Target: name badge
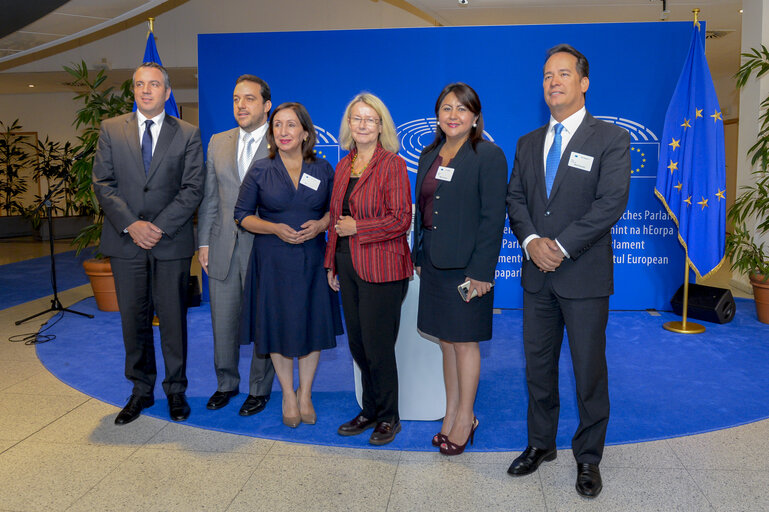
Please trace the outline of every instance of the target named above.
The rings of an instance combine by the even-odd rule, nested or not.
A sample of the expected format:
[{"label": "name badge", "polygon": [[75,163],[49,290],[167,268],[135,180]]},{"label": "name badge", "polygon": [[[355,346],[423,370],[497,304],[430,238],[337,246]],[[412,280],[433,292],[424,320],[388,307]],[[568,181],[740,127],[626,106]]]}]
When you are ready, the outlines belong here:
[{"label": "name badge", "polygon": [[319,186],[321,182],[319,179],[305,173],[303,173],[300,179],[300,184],[310,188],[315,191],[317,191]]},{"label": "name badge", "polygon": [[452,179],[454,171],[454,168],[439,166],[436,175],[436,179],[443,181],[450,182]]},{"label": "name badge", "polygon": [[574,152],[571,152],[570,158],[568,164],[569,167],[573,167],[590,173],[594,159],[594,157]]}]

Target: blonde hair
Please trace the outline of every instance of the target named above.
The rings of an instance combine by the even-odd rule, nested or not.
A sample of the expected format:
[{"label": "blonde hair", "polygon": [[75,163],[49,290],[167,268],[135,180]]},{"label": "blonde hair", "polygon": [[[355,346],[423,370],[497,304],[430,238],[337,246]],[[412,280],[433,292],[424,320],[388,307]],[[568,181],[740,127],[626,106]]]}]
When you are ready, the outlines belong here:
[{"label": "blonde hair", "polygon": [[362,102],[375,110],[380,119],[381,127],[381,132],[379,135],[379,141],[385,150],[395,153],[400,149],[400,145],[392,118],[385,104],[376,96],[370,93],[362,92],[357,95],[350,101],[345,110],[340,128],[339,137],[339,142],[341,147],[346,150],[351,150],[356,146],[352,136],[349,123],[352,107],[357,103]]}]

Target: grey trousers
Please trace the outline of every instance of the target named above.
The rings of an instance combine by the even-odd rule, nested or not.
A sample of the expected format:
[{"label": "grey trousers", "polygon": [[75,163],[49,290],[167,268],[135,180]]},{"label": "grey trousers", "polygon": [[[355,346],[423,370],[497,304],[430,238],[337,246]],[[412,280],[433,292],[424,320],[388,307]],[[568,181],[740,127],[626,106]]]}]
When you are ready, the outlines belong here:
[{"label": "grey trousers", "polygon": [[[240,381],[238,367],[241,347],[238,336],[241,314],[243,292],[252,244],[244,244],[238,239],[235,244],[228,274],[224,280],[209,278],[209,287],[211,306],[212,324],[214,336],[214,362],[217,379],[217,390],[224,392],[238,389]],[[249,379],[249,394],[256,396],[269,396],[271,391],[275,374],[271,359],[256,354],[256,346],[254,342]]]}]

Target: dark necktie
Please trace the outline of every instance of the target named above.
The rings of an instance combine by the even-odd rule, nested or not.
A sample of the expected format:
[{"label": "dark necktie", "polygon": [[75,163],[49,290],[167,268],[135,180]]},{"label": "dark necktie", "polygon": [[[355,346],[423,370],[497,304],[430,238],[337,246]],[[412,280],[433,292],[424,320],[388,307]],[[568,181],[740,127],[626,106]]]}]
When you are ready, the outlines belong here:
[{"label": "dark necktie", "polygon": [[553,141],[546,158],[546,184],[547,196],[549,198],[553,183],[557,172],[561,157],[561,147],[562,143],[561,132],[563,128],[563,124],[559,123],[554,126],[555,133]]},{"label": "dark necktie", "polygon": [[143,163],[144,164],[145,174],[148,175],[151,163],[152,157],[152,144],[153,140],[150,128],[154,122],[151,120],[146,120],[144,133],[142,139],[142,143],[141,147]]}]

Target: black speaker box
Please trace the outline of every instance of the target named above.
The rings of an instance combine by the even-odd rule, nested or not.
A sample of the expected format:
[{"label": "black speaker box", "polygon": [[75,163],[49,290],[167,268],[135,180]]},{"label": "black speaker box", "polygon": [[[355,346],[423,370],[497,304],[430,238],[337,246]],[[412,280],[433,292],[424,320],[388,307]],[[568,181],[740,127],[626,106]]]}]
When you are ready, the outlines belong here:
[{"label": "black speaker box", "polygon": [[[715,287],[693,284],[689,284],[688,301],[688,318],[721,324],[730,322],[734,317],[736,311],[734,299],[730,290]],[[671,304],[674,312],[680,316],[683,312],[683,296],[684,288],[682,284],[671,300]]]}]

